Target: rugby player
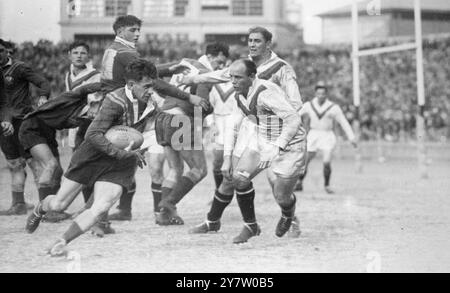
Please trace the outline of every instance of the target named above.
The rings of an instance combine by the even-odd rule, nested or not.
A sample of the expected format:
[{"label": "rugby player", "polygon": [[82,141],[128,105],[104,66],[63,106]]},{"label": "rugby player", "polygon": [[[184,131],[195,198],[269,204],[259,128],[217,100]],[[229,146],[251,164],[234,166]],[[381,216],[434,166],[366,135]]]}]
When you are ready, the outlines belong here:
[{"label": "rugby player", "polygon": [[[102,62],[101,79],[107,91],[112,91],[125,86],[125,81],[124,74],[127,64],[139,58],[139,54],[136,47],[141,35],[142,20],[132,15],[118,17],[112,26],[116,36],[114,41],[105,51]],[[116,212],[109,216],[108,220],[113,221],[128,221],[132,220],[132,203],[136,188],[134,186],[128,193],[122,195]],[[158,95],[163,96],[169,96],[186,100],[190,100],[190,95],[173,86],[161,79],[154,80],[153,88]],[[184,72],[186,68],[177,64],[163,64],[157,66],[159,77],[170,77],[174,74]],[[162,156],[158,154],[151,158],[154,164],[152,166],[152,174],[161,176],[162,171],[162,167],[155,171],[156,168],[163,165]],[[154,188],[156,191],[156,197],[158,197],[159,181],[157,177]],[[156,150],[158,153],[162,150]]]},{"label": "rugby player", "polygon": [[[46,102],[50,94],[50,85],[42,76],[32,70],[29,66],[22,62],[12,59],[8,51],[10,43],[0,39],[0,68],[2,69],[5,86],[7,117],[2,126],[6,127],[8,136],[0,135],[0,143],[1,149],[6,158],[8,167],[11,177],[12,204],[11,208],[5,211],[0,211],[0,216],[23,215],[27,213],[27,205],[24,198],[24,190],[27,175],[25,169],[27,162],[30,167],[36,180],[39,176],[40,170],[40,166],[33,161],[30,155],[26,154],[19,141],[18,132],[22,123],[24,116],[33,111],[33,104],[31,99],[30,84],[35,85],[39,96],[37,103],[41,105]],[[39,189],[40,198],[45,192],[41,189]]]},{"label": "rugby player", "polygon": [[[282,211],[282,216],[276,228],[276,235],[281,238],[288,232],[295,217],[296,198],[293,192],[298,176],[304,171],[306,150],[305,133],[301,126],[301,119],[296,110],[283,90],[274,83],[257,78],[257,66],[253,61],[244,59],[234,62],[230,68],[230,75],[236,94],[237,109],[233,113],[228,124],[230,128],[225,137],[224,163],[222,169],[225,179],[215,197],[206,222],[189,231],[194,234],[200,234],[219,231],[221,227],[220,218],[233,197],[232,192],[236,190],[238,203],[244,220],[244,227],[241,233],[233,239],[233,243],[238,244],[245,243],[251,238],[259,235],[261,231],[256,219],[254,204],[255,193],[252,181],[261,171],[268,168],[268,177],[274,196]],[[257,130],[255,135],[256,141],[252,149],[247,145],[238,157],[234,153],[238,146],[249,139],[247,132],[241,128],[244,118],[254,124]]]},{"label": "rugby player", "polygon": [[[336,147],[337,143],[336,135],[333,131],[334,122],[337,122],[343,129],[352,145],[356,148],[358,147],[355,135],[340,106],[328,100],[328,89],[324,82],[319,82],[315,89],[316,93],[315,98],[311,101],[306,103],[299,113],[303,119],[310,122],[305,124],[310,126],[307,138],[307,147],[308,153],[307,158],[307,167],[319,151],[323,154],[323,171],[325,191],[329,194],[335,193],[330,186],[332,170],[331,164],[333,152]],[[297,191],[303,191],[303,182],[307,173],[307,168],[304,174],[302,174],[296,187]]]},{"label": "rugby player", "polygon": [[[272,33],[265,28],[261,27],[250,28],[248,39],[249,57],[257,66],[257,78],[270,81],[276,84],[284,91],[293,107],[299,112],[303,104],[297,81],[297,77],[293,67],[284,60],[278,57],[271,49],[273,37]],[[236,146],[233,155],[237,157],[241,156],[248,145],[248,161],[256,161],[259,157],[255,144],[256,140],[256,126],[245,118],[242,124],[241,134],[245,132],[248,139]],[[181,81],[185,84],[218,83],[230,82],[230,73],[228,68],[221,70],[191,77],[187,76]],[[231,202],[234,195],[234,191],[224,187],[225,188],[219,188],[214,197],[223,202]],[[290,233],[291,238],[300,236],[300,225],[299,220],[295,218],[292,225],[292,229]],[[239,192],[245,194],[251,191],[254,192],[253,188]]]},{"label": "rugby player", "polygon": [[[205,155],[202,142],[203,118],[212,113],[212,108],[210,112],[200,113],[199,117],[195,117],[196,111],[192,106],[181,101],[168,98],[162,108],[163,112],[158,115],[156,122],[156,131],[158,143],[164,147],[170,170],[163,183],[162,188],[162,199],[159,204],[160,210],[157,219],[157,224],[164,226],[173,225],[183,225],[184,222],[177,212],[176,205],[200,182],[207,176],[207,167]],[[214,43],[207,46],[205,54],[198,61],[192,60],[193,61],[185,60],[201,72],[217,70],[224,67],[229,56],[229,47],[221,43]],[[208,85],[198,85],[188,89],[191,93],[195,93],[204,98],[209,100],[212,90],[212,86]],[[182,142],[176,137],[177,133],[184,129],[188,130],[182,136]],[[191,169],[183,175],[184,163]],[[182,127],[173,127],[176,121],[182,122]],[[175,76],[173,80],[178,80]]]},{"label": "rugby player", "polygon": [[[152,86],[158,77],[156,66],[150,62],[142,59],[138,59],[131,62],[127,67],[125,74],[126,86],[111,93],[107,94],[100,111],[86,133],[86,138],[74,154],[64,180],[60,189],[56,195],[48,197],[36,207],[34,211],[27,220],[26,229],[27,233],[33,233],[38,227],[43,215],[50,211],[62,211],[68,207],[84,186],[93,186],[93,205],[78,216],[66,232],[52,246],[49,251],[50,255],[57,256],[64,254],[66,245],[90,229],[104,213],[105,214],[120,197],[122,193],[126,192],[132,187],[137,166],[142,167],[146,164],[143,150],[131,150],[131,146],[124,150],[118,148],[105,138],[106,132],[115,125],[136,126],[146,125],[142,122],[155,112],[153,101],[149,101],[153,92]],[[199,106],[210,107],[201,98],[192,96],[190,102]]]}]

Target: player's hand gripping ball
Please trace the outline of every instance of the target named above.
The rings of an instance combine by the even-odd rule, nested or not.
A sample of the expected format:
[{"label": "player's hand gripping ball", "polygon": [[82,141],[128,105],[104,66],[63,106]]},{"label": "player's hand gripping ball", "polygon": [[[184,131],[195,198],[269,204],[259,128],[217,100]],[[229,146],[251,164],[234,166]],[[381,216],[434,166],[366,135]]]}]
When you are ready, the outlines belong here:
[{"label": "player's hand gripping ball", "polygon": [[138,131],[130,127],[124,126],[115,126],[108,130],[105,136],[113,145],[123,150],[129,147],[133,141],[133,145],[131,150],[135,150],[140,148],[144,142],[144,138],[142,134]]}]

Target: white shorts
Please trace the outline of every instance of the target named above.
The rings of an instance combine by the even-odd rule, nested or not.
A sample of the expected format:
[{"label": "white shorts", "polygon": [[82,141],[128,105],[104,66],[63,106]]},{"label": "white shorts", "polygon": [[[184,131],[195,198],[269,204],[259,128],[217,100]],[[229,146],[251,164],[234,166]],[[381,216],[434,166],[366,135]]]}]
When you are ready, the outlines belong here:
[{"label": "white shorts", "polygon": [[70,148],[75,148],[77,132],[78,132],[79,128],[68,129],[68,144]]},{"label": "white shorts", "polygon": [[308,152],[329,151],[330,151],[334,150],[337,144],[337,139],[335,135],[332,131],[311,130],[308,135],[307,138],[307,148]]},{"label": "white shorts", "polygon": [[[275,157],[271,163],[269,169],[276,175],[288,179],[293,178],[297,178],[305,172],[306,166],[306,141],[301,141],[301,142],[294,144],[288,146],[285,151],[281,151],[279,156]],[[265,151],[273,149],[273,144],[270,143],[261,139],[259,141],[259,152],[263,155]]]},{"label": "white shorts", "polygon": [[160,145],[158,143],[156,138],[156,134],[155,130],[150,130],[152,131],[147,131],[143,133],[144,138],[144,142],[141,148],[143,149],[148,148],[148,152],[151,154],[164,154],[164,148]]},{"label": "white shorts", "polygon": [[258,145],[257,126],[255,123],[251,122],[248,118],[244,118],[241,125],[234,149],[233,154],[234,157],[240,158],[244,153],[247,148],[254,151],[259,151]]}]

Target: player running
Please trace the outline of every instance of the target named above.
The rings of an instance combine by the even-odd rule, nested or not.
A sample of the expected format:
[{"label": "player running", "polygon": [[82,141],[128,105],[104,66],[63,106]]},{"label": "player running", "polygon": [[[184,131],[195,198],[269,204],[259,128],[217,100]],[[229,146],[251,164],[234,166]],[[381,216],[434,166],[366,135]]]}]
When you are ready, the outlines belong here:
[{"label": "player running", "polygon": [[[105,51],[102,62],[101,79],[107,91],[112,91],[125,86],[125,81],[124,74],[127,65],[134,60],[138,59],[140,55],[137,50],[137,44],[141,35],[142,20],[132,15],[118,17],[112,26],[116,37],[114,41]],[[132,218],[132,203],[136,188],[131,188],[128,194],[123,194],[120,199],[120,203],[116,212],[109,216],[108,220],[115,221],[130,221]],[[153,89],[161,96],[169,96],[186,100],[190,100],[190,95],[180,90],[161,79],[154,80]],[[185,70],[183,66],[168,64],[157,65],[157,68],[159,77],[170,77]],[[162,165],[161,156],[158,156],[155,163]],[[153,173],[160,173],[161,169]],[[157,190],[158,186],[154,189]]]},{"label": "player running", "polygon": [[[260,234],[260,228],[256,220],[254,205],[255,192],[251,180],[263,170],[268,168],[268,177],[274,196],[282,211],[282,216],[276,228],[276,235],[281,238],[288,232],[295,217],[296,199],[293,192],[298,176],[304,171],[306,149],[305,134],[301,126],[301,119],[297,112],[282,89],[271,82],[258,79],[256,64],[250,60],[237,60],[230,68],[230,75],[236,93],[237,109],[233,112],[225,139],[224,162],[222,169],[225,179],[215,197],[206,222],[189,231],[194,234],[200,234],[219,231],[221,226],[220,220],[225,209],[231,201],[232,196],[226,196],[220,191],[227,191],[231,193],[235,188],[237,195],[237,200],[245,223],[242,232],[233,239],[233,243],[238,244],[245,243],[251,238]],[[257,128],[254,145],[250,146],[245,142],[249,139],[246,129],[242,128],[245,118]]]},{"label": "player running", "polygon": [[[301,95],[298,87],[296,74],[293,68],[284,60],[278,57],[271,49],[273,36],[271,32],[262,27],[250,28],[248,39],[249,57],[257,66],[257,79],[272,81],[283,90],[292,106],[299,111],[303,105]],[[259,157],[258,152],[254,143],[256,140],[256,126],[247,119],[243,120],[241,133],[249,139],[240,142],[236,147],[233,154],[236,158],[241,156],[248,145],[247,161],[257,161]],[[182,82],[186,84],[215,83],[213,84],[230,82],[230,76],[229,69],[226,69],[192,77],[186,77]],[[221,186],[217,191],[214,197],[223,202],[230,203],[234,196],[235,191],[227,186]],[[297,237],[300,235],[300,225],[299,221],[296,217],[293,222],[292,228],[290,236]],[[254,192],[252,183],[239,192],[243,194]]]},{"label": "player running", "polygon": [[[90,229],[98,220],[101,215],[107,212],[120,197],[122,193],[127,191],[132,187],[137,166],[144,167],[145,159],[142,150],[123,150],[116,147],[105,138],[106,132],[114,126],[122,125],[129,126],[145,126],[144,120],[154,112],[154,103],[149,101],[153,92],[152,85],[158,77],[156,67],[150,62],[139,58],[128,65],[125,74],[126,86],[107,95],[99,113],[87,131],[86,139],[74,154],[62,185],[60,189],[56,195],[48,197],[36,207],[34,211],[27,220],[26,231],[31,234],[37,229],[42,218],[48,211],[63,211],[70,205],[84,186],[94,186],[93,196],[94,200],[93,205],[77,217],[63,236],[56,241],[49,251],[52,256],[59,256],[65,253],[66,245]],[[190,102],[208,107],[201,98],[193,97]]]},{"label": "player running", "polygon": [[[334,122],[338,122],[346,134],[349,140],[356,149],[357,147],[357,142],[353,131],[342,110],[339,106],[328,99],[328,89],[324,83],[321,82],[316,85],[316,97],[311,101],[306,103],[299,113],[306,120],[310,122],[305,124],[310,126],[307,138],[307,148],[308,152],[307,167],[312,160],[316,156],[317,152],[321,151],[323,155],[323,170],[325,191],[330,194],[335,193],[330,187],[330,183],[332,171],[331,164],[333,152],[337,144],[336,136],[333,131]],[[300,176],[300,179],[296,187],[297,191],[303,191],[303,181],[308,173],[305,169],[305,173]]]},{"label": "player running", "polygon": [[[176,206],[193,188],[207,176],[207,167],[205,154],[202,142],[203,119],[208,115],[212,113],[212,110],[207,112],[198,112],[198,118],[196,115],[196,109],[190,105],[182,101],[171,99],[167,99],[162,108],[162,112],[157,116],[156,125],[156,131],[158,143],[164,147],[170,170],[163,183],[162,194],[162,199],[159,205],[160,209],[157,219],[157,224],[162,226],[177,225],[183,225],[184,221],[177,213]],[[207,46],[205,54],[198,61],[194,60],[183,60],[186,62],[190,62],[190,66],[201,72],[206,72],[223,68],[229,56],[229,47],[221,43],[214,43]],[[200,85],[187,89],[192,93],[196,93],[201,97],[209,100],[212,86]],[[187,129],[183,134],[181,143],[177,136],[179,132]],[[183,175],[184,163],[187,164],[190,170]],[[174,127],[174,125],[178,125],[177,121],[184,125],[181,127]],[[173,81],[177,80],[176,76]]]}]

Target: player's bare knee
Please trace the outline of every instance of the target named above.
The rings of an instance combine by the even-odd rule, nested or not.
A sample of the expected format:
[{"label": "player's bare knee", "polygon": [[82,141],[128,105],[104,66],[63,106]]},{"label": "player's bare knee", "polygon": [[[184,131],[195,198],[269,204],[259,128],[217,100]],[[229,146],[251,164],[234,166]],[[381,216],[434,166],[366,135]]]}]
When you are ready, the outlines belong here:
[{"label": "player's bare knee", "polygon": [[207,175],[207,169],[205,168],[192,168],[185,176],[187,177],[193,182],[196,184],[202,181]]},{"label": "player's bare knee", "polygon": [[222,194],[234,194],[235,189],[232,181],[226,180],[225,177],[218,191]]},{"label": "player's bare knee", "polygon": [[221,169],[224,162],[223,157],[215,157],[213,163],[213,171],[216,172],[220,172]]},{"label": "player's bare knee", "polygon": [[295,200],[292,195],[292,193],[290,194],[275,194],[275,199],[278,204],[283,207],[288,207],[292,205]]},{"label": "player's bare knee", "polygon": [[91,208],[91,210],[95,216],[99,216],[103,213],[108,212],[110,209],[114,204],[120,197],[120,195],[117,196],[116,194],[112,194],[103,196],[101,200],[95,200]]},{"label": "player's bare knee", "polygon": [[241,173],[243,172],[235,172],[237,173],[233,174],[233,184],[236,189],[241,190],[242,190],[250,186],[251,185],[251,181],[249,175],[248,177],[244,174]]}]

